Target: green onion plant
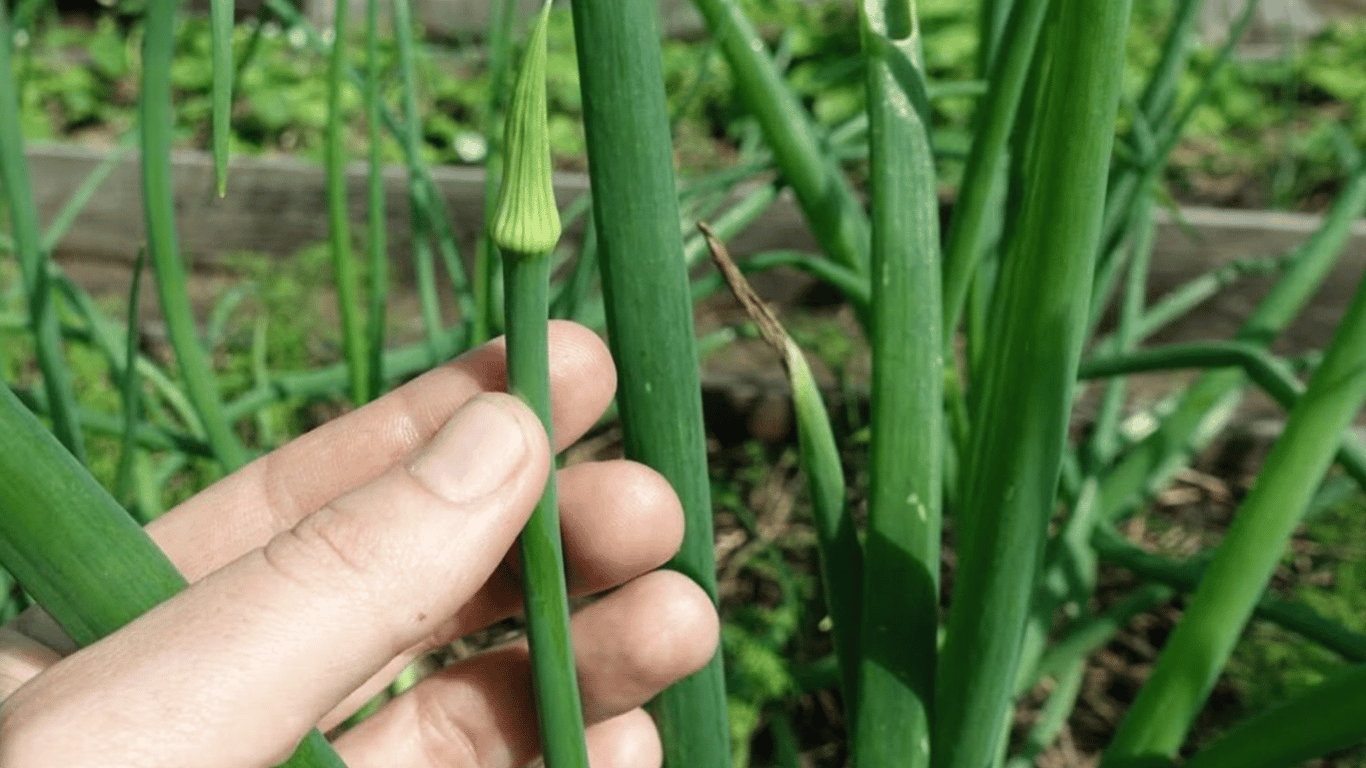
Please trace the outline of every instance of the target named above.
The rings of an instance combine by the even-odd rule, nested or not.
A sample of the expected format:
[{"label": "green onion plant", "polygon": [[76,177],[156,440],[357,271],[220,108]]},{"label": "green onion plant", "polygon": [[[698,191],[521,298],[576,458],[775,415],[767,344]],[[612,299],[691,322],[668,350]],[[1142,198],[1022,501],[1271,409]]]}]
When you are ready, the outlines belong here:
[{"label": "green onion plant", "polygon": [[[561,224],[553,192],[546,110],[546,30],[551,6],[546,2],[533,26],[509,105],[504,146],[506,158],[501,191],[490,230],[492,239],[502,253],[504,271],[509,391],[524,399],[540,418],[548,434],[552,433],[548,348],[550,256],[561,236]],[[572,643],[554,471],[519,540],[528,635],[544,759],[548,768],[587,768],[588,764]]]},{"label": "green onion plant", "polygon": [[930,146],[929,107],[918,18],[912,4],[866,0],[859,6],[868,102],[871,179],[871,346],[873,357],[871,411],[870,482],[859,634],[859,679],[850,707],[856,727],[853,754],[855,766],[931,766],[931,715],[935,701],[944,428],[941,263],[935,169]]},{"label": "green onion plant", "polygon": [[347,177],[347,156],[342,142],[346,116],[343,111],[342,98],[347,74],[346,43],[349,30],[349,12],[347,4],[338,2],[334,16],[333,36],[328,62],[326,139],[324,148],[329,232],[329,242],[341,321],[343,351],[349,367],[352,399],[357,405],[365,403],[370,379],[366,368],[371,359],[365,348],[367,338],[363,330],[357,271],[352,245],[348,212]]},{"label": "green onion plant", "polygon": [[[586,0],[572,5],[581,86],[585,110],[585,129],[608,339],[618,366],[618,407],[626,456],[652,467],[669,480],[681,501],[685,517],[684,541],[669,566],[694,579],[715,601],[717,594],[711,502],[695,338],[682,239],[667,108],[661,69],[657,8],[653,0]],[[730,754],[724,676],[719,652],[708,665],[660,695],[654,706],[669,766],[728,765]]]},{"label": "green onion plant", "polygon": [[[743,739],[767,729],[774,764],[797,765],[806,747],[796,697],[819,694],[844,737],[840,754],[857,767],[1020,768],[1040,762],[1078,710],[1089,659],[1136,618],[1182,599],[1184,612],[1102,756],[1105,767],[1288,768],[1364,740],[1366,634],[1268,586],[1296,526],[1366,488],[1366,443],[1350,427],[1366,396],[1366,287],[1360,288],[1324,351],[1290,359],[1275,344],[1335,269],[1366,204],[1366,160],[1342,139],[1343,181],[1317,232],[1288,253],[1242,257],[1151,298],[1166,162],[1232,62],[1254,0],[1193,84],[1186,81],[1203,0],[1172,0],[1163,42],[1146,72],[1123,66],[1130,0],[981,0],[974,80],[938,81],[931,65],[946,43],[912,0],[860,0],[849,19],[861,48],[828,82],[856,72],[863,84],[857,114],[827,130],[807,108],[811,78],[793,63],[795,35],[754,24],[741,0],[693,0],[707,28],[682,104],[701,97],[716,59],[730,72],[744,120],[734,164],[680,181],[654,0],[575,0],[571,9],[540,8],[513,83],[517,3],[497,0],[488,33],[488,158],[481,232],[467,266],[432,170],[418,99],[433,61],[407,0],[366,2],[363,64],[347,62],[348,4],[339,0],[330,43],[287,1],[267,0],[235,61],[231,3],[211,2],[212,114],[206,124],[218,193],[225,191],[234,82],[242,82],[267,19],[301,30],[310,49],[325,59],[327,213],[340,320],[341,359],[275,369],[264,315],[234,331],[247,291],[237,288],[201,317],[193,310],[177,226],[171,163],[176,2],[147,2],[138,126],[46,220],[28,180],[10,19],[0,7],[0,166],[6,227],[0,246],[18,265],[0,314],[7,382],[0,397],[0,618],[37,601],[82,645],[109,634],[185,585],[140,529],[190,483],[203,484],[284,438],[279,409],[326,398],[358,403],[506,329],[510,387],[549,425],[547,317],[573,318],[605,333],[618,365],[617,419],[625,455],[657,469],[677,491],[687,520],[683,545],[670,564],[720,602],[698,356],[739,333],[727,327],[698,341],[692,307],[730,285],[780,355],[792,395],[799,461],[808,489],[823,658],[777,659],[782,685],[754,707],[722,653],[651,703],[669,767],[745,768],[764,754]],[[1256,391],[1285,409],[1288,421],[1219,544],[1177,560],[1126,538],[1127,525],[1235,419],[1240,402]],[[112,316],[51,259],[80,213],[131,149],[142,156],[146,250],[174,360],[144,350],[136,279],[121,316]],[[542,747],[550,768],[583,768],[586,758],[553,476],[519,541]],[[868,407],[829,412],[818,369],[742,276],[794,268],[834,290],[848,306],[872,363]],[[1246,627],[1271,624],[1341,659],[1319,682],[1211,738],[1192,730]],[[545,109],[550,14],[572,13],[591,190],[561,212],[556,206]],[[400,347],[386,333],[392,290],[383,184],[387,151],[403,164],[422,338]],[[1154,344],[1172,324],[1249,277],[1272,284],[1232,338]],[[816,245],[728,257],[725,248],[787,195],[795,200]],[[1199,374],[1163,402],[1138,410],[1128,377],[1182,369]],[[971,135],[946,134],[937,109],[941,98],[972,100]],[[347,88],[362,94],[365,154],[343,142]],[[367,160],[365,220],[350,220],[346,166]],[[315,731],[286,765],[341,766]],[[40,33],[44,0],[25,0],[14,26]],[[1104,575],[1117,570],[1133,581],[1102,602]],[[412,681],[411,674],[352,719],[363,719]],[[1099,406],[1081,417],[1077,395],[1094,386]],[[364,230],[364,280],[349,233]],[[587,228],[577,245],[559,240],[582,217]],[[440,296],[449,288],[457,316],[444,317]],[[944,193],[954,203],[941,232]]]}]

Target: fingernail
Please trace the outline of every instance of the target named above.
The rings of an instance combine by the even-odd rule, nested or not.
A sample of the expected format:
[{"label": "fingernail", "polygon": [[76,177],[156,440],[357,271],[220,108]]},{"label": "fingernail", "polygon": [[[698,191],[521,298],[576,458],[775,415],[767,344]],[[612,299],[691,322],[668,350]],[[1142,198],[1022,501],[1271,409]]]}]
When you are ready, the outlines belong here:
[{"label": "fingernail", "polygon": [[527,441],[521,425],[512,414],[499,405],[482,396],[475,398],[462,407],[438,433],[426,451],[409,464],[410,472],[435,494],[451,502],[464,503],[489,495],[503,485],[523,462],[527,454]]}]

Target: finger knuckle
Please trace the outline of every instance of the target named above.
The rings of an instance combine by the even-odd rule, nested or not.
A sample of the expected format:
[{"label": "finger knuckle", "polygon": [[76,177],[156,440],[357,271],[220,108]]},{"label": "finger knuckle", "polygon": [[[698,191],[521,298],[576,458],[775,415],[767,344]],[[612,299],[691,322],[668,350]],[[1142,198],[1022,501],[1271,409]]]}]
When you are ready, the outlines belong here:
[{"label": "finger knuckle", "polygon": [[332,514],[325,510],[305,518],[293,527],[276,535],[262,551],[266,562],[282,578],[311,590],[342,585],[353,591],[374,583],[384,570],[384,556],[364,526],[358,524],[346,515]]},{"label": "finger knuckle", "polygon": [[442,697],[433,694],[430,687],[420,686],[413,690],[411,704],[414,708],[419,742],[431,765],[449,766],[449,768],[475,768],[482,764],[475,741],[461,718]]}]

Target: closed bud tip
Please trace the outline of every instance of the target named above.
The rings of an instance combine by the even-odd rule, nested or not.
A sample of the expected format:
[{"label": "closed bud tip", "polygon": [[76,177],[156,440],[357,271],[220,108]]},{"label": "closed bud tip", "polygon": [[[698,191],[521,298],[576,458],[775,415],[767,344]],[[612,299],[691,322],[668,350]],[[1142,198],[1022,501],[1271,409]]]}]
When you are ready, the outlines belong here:
[{"label": "closed bud tip", "polygon": [[504,253],[543,254],[552,251],[561,236],[561,225],[554,197],[547,122],[546,89],[547,29],[550,5],[547,0],[530,34],[507,113],[504,148],[505,163],[501,190],[491,229],[492,240]]}]

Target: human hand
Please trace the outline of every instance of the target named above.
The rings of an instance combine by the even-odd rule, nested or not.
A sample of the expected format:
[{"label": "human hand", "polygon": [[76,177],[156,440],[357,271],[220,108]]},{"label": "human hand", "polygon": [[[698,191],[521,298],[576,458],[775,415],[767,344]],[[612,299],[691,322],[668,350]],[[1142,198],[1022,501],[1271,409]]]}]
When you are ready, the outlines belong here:
[{"label": "human hand", "polygon": [[[509,550],[541,492],[552,459],[543,430],[529,409],[505,393],[504,347],[495,341],[295,440],[216,484],[147,526],[150,534],[192,584],[188,589],[107,638],[77,652],[44,613],[33,611],[0,630],[0,767],[13,768],[100,766],[251,768],[282,763],[310,728],[333,729],[422,654],[519,611],[520,582]],[[568,467],[558,477],[569,588],[578,596],[619,588],[574,615],[573,629],[590,759],[595,768],[649,768],[662,762],[658,734],[640,705],[711,658],[719,622],[707,597],[693,582],[675,573],[654,570],[671,556],[681,540],[683,522],[678,500],[662,476],[634,462],[606,461]],[[526,647],[519,641],[458,663],[422,681],[333,743],[350,768],[512,768],[536,758],[539,741]],[[549,342],[556,449],[576,441],[606,408],[616,384],[609,354],[594,334],[571,323],[553,323]]]}]

